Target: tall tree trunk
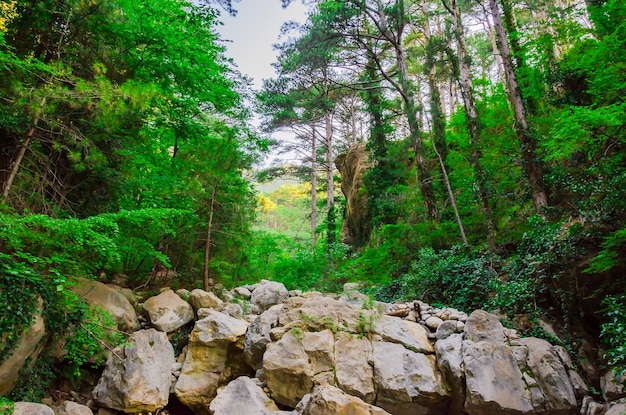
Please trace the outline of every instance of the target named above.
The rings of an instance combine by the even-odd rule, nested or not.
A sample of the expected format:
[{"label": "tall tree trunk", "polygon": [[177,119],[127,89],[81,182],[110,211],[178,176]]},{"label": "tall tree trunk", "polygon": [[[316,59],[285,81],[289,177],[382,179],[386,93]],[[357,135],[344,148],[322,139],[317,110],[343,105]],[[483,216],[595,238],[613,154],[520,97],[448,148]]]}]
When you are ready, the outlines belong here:
[{"label": "tall tree trunk", "polygon": [[326,112],[325,117],[325,136],[326,158],[327,199],[327,228],[327,237],[328,247],[329,247],[336,242],[335,223],[334,200],[334,174],[333,165],[334,167],[332,148],[332,137],[333,133],[332,128],[332,118],[330,112]]},{"label": "tall tree trunk", "polygon": [[312,125],[312,135],[311,158],[311,237],[312,249],[315,250],[316,240],[317,216],[317,143],[316,130],[315,125]]},{"label": "tall tree trunk", "polygon": [[450,9],[453,19],[454,32],[457,43],[459,70],[459,79],[462,97],[464,102],[470,146],[472,150],[472,164],[476,178],[476,182],[487,224],[489,239],[490,250],[495,251],[495,227],[492,215],[491,210],[485,175],[481,162],[482,154],[482,139],[481,124],[476,107],[474,90],[473,88],[470,70],[459,5],[457,0],[452,0]]},{"label": "tall tree trunk", "polygon": [[217,180],[213,185],[211,193],[209,215],[207,223],[207,233],[205,247],[204,270],[204,290],[208,291],[210,287],[214,284],[213,278],[210,278],[209,268],[209,264],[211,256],[212,232],[215,201],[215,198],[217,186]]},{"label": "tall tree trunk", "polygon": [[406,24],[404,0],[398,0],[396,10],[395,23],[392,31],[387,18],[387,12],[382,4],[378,4],[378,16],[380,20],[380,26],[386,39],[391,42],[394,49],[399,82],[399,92],[403,101],[409,129],[409,140],[414,152],[419,185],[428,218],[438,222],[439,216],[432,180],[427,166],[422,137],[422,126],[418,117],[419,108],[415,100],[414,91],[408,72],[403,42],[403,37]]},{"label": "tall tree trunk", "polygon": [[501,14],[496,0],[489,0],[496,33],[496,37],[499,49],[501,54],[507,81],[509,100],[513,109],[513,113],[515,120],[515,129],[521,144],[521,153],[524,167],[529,183],[535,210],[538,214],[543,215],[543,208],[548,204],[543,178],[542,167],[536,155],[536,145],[535,138],[530,130],[528,122],[525,108],[514,65],[512,59],[504,28]]},{"label": "tall tree trunk", "polygon": [[417,170],[419,185],[429,220],[438,221],[439,214],[432,182],[432,178],[428,170],[425,155],[425,151],[423,146],[422,131],[418,116],[419,109],[415,101],[407,70],[405,53],[400,43],[396,47],[396,58],[402,91],[402,97],[405,105],[405,109],[409,130],[409,140],[414,152]]}]

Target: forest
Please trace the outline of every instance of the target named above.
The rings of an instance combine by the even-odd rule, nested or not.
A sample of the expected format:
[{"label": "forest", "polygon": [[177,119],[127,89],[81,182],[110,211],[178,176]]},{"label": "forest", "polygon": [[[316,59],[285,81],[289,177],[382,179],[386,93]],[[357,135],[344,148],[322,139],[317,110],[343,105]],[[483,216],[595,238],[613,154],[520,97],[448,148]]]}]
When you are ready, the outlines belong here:
[{"label": "forest", "polygon": [[[68,289],[79,276],[109,282],[123,274],[129,288],[200,287],[217,290],[267,279],[283,282],[289,289],[333,291],[355,281],[374,299],[399,302],[417,299],[470,312],[475,309],[498,310],[507,324],[535,336],[555,340],[538,321],[550,320],[578,364],[626,371],[626,5],[620,0],[306,0],[309,11],[305,24],[286,22],[277,46],[276,74],[257,91],[224,52],[226,45],[216,32],[223,13],[236,13],[237,1],[137,0],[3,0],[0,9],[0,362],[6,357],[39,308],[51,332],[63,332],[71,323],[95,321],[90,330],[97,331],[97,320]],[[260,168],[271,149],[299,160]],[[337,165],[356,158],[360,172],[350,184]],[[270,132],[289,131],[292,140],[277,143]],[[258,190],[287,177],[290,182],[265,191]],[[78,352],[74,377],[87,362]],[[77,348],[84,351],[94,341],[88,335]],[[255,112],[263,119],[260,129],[253,125]],[[24,399],[18,389],[10,399]]]}]

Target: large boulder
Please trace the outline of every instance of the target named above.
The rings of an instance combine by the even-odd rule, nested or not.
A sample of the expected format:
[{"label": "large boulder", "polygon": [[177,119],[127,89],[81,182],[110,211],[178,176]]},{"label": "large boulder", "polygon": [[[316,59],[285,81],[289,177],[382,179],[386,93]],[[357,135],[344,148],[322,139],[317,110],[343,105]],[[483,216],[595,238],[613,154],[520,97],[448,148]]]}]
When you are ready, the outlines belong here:
[{"label": "large boulder", "polygon": [[463,349],[463,359],[465,367],[466,385],[465,411],[471,415],[495,414],[512,415],[531,413],[533,409],[530,393],[527,389],[513,350],[507,345],[483,341],[475,343],[471,341],[465,341]]},{"label": "large boulder", "polygon": [[111,313],[120,330],[128,332],[133,332],[139,328],[139,322],[134,309],[126,297],[118,291],[100,282],[84,279],[78,279],[77,284],[71,287],[72,292],[79,296],[92,306],[99,307]]},{"label": "large boulder", "polygon": [[54,415],[54,410],[46,405],[37,403],[25,402],[15,402],[14,406],[14,410],[12,415]]},{"label": "large boulder", "polygon": [[282,283],[271,281],[265,281],[253,290],[250,301],[262,311],[264,311],[277,304],[284,303],[289,297],[288,289]]},{"label": "large boulder", "polygon": [[205,291],[201,289],[195,289],[191,291],[188,300],[190,304],[191,304],[196,311],[202,308],[208,308],[217,309],[223,305],[223,301],[218,297],[214,293]]},{"label": "large boulder", "polygon": [[375,399],[376,393],[373,376],[372,357],[372,346],[371,342],[368,338],[355,336],[349,333],[339,332],[335,337],[335,375],[338,387],[344,391],[369,403],[373,403]]},{"label": "large boulder", "polygon": [[428,334],[426,329],[421,325],[417,323],[385,315],[384,315],[375,320],[373,331],[381,336],[383,340],[394,343],[397,343],[410,350],[420,353],[433,354],[434,350],[432,345],[428,339]]},{"label": "large boulder", "polygon": [[[44,320],[41,314],[43,307],[43,301],[40,299],[37,312],[35,313],[33,322],[22,334],[16,346],[11,353],[0,365],[0,396],[5,396],[13,387],[19,376],[19,372],[27,361],[36,359],[42,351],[43,347],[42,341],[45,337],[46,331]],[[0,342],[3,336],[0,334]]]},{"label": "large boulder", "polygon": [[238,374],[237,367],[243,359],[243,339],[248,327],[248,323],[211,309],[205,309],[207,314],[205,318],[197,321],[189,338],[189,342],[182,369],[174,390],[177,397],[181,402],[199,414],[207,414],[209,405],[216,395],[218,387],[226,383],[234,376]]},{"label": "large boulder", "polygon": [[176,293],[171,290],[167,290],[156,296],[149,298],[143,305],[144,310],[148,313],[151,323],[159,330],[168,333],[174,331],[188,323],[194,319],[194,312],[191,305],[179,297]]},{"label": "large boulder", "polygon": [[317,387],[312,394],[303,399],[302,403],[298,408],[298,412],[304,415],[389,415],[389,413],[382,409],[369,404],[356,397],[350,395],[335,387],[329,385]]},{"label": "large boulder", "polygon": [[249,327],[246,333],[244,341],[244,353],[247,363],[256,370],[262,367],[263,354],[264,354],[267,346],[271,341],[270,332],[278,323],[278,318],[283,306],[282,303],[271,307],[256,318]]},{"label": "large boulder", "polygon": [[[520,341],[528,350],[527,364],[531,371],[544,398],[545,406],[541,407],[537,399],[533,401],[536,410],[542,410],[554,414],[568,414],[577,406],[577,402],[574,390],[569,376],[563,362],[559,356],[555,347],[548,342],[544,340],[536,338],[525,338]],[[527,384],[531,383],[527,380]]]},{"label": "large boulder", "polygon": [[374,380],[377,390],[376,405],[395,415],[424,414],[434,414],[445,413],[449,403],[449,398],[444,386],[433,355],[427,355],[409,350],[401,345],[387,342],[375,342],[373,344],[373,352]]},{"label": "large boulder", "polygon": [[[578,412],[576,396],[571,377],[564,362],[565,352],[543,340],[532,338],[519,339],[512,331],[504,329],[497,316],[478,310],[470,315],[464,327],[464,339],[462,350],[465,380],[465,411],[471,415],[497,414],[510,415],[532,414],[553,415],[570,415]],[[453,377],[452,369],[445,369],[447,378]]]},{"label": "large boulder", "polygon": [[452,334],[444,339],[439,339],[435,344],[436,355],[439,368],[450,391],[451,402],[449,411],[450,415],[454,415],[461,414],[465,399],[465,381],[462,349],[463,347],[463,339],[461,334]]},{"label": "large boulder", "polygon": [[127,344],[116,348],[107,361],[105,369],[93,393],[93,397],[101,406],[129,413],[141,413],[158,411],[167,405],[171,383],[171,369],[175,362],[174,351],[165,333],[152,329],[134,332],[130,337]]},{"label": "large boulder", "polygon": [[289,330],[279,341],[269,344],[263,358],[263,370],[267,380],[267,384],[276,402],[289,407],[294,408],[301,399],[313,389],[313,369],[305,348],[297,331]]},{"label": "large boulder", "polygon": [[246,414],[265,415],[275,414],[279,409],[274,402],[268,396],[259,384],[259,382],[248,377],[242,376],[231,382],[217,394],[210,404],[209,409],[212,415],[242,415]]}]

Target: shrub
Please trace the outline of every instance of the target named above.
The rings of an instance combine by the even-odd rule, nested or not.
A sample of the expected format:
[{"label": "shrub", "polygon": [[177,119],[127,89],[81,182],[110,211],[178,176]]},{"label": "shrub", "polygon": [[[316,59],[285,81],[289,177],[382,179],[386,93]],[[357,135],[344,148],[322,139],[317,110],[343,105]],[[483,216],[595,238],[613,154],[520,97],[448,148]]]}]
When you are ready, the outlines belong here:
[{"label": "shrub", "polygon": [[420,299],[435,304],[451,306],[466,311],[482,308],[489,302],[489,288],[491,280],[495,274],[492,265],[493,259],[488,255],[477,252],[469,251],[462,247],[454,247],[448,250],[436,252],[431,248],[420,249],[418,259],[412,263],[410,271],[391,284],[386,288],[396,292],[391,293],[382,289],[375,297],[387,301],[390,294],[397,300],[408,301],[415,299]]},{"label": "shrub", "polygon": [[618,378],[626,372],[626,294],[619,296],[610,296],[605,298],[602,304],[605,306],[604,312],[608,321],[601,326],[601,338],[604,342],[606,346],[605,361],[608,366],[614,369]]}]

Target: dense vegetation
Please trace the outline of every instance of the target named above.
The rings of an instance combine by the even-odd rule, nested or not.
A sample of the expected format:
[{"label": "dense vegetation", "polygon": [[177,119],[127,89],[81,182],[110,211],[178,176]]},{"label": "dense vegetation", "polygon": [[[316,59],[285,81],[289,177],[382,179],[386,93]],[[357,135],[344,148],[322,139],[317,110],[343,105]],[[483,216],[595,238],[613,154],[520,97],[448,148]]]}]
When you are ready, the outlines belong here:
[{"label": "dense vegetation", "polygon": [[[626,127],[626,8],[620,0],[557,1],[513,0],[382,0],[312,1],[305,25],[285,24],[286,42],[279,46],[277,73],[254,98],[245,80],[222,55],[223,49],[215,32],[220,5],[232,12],[231,2],[201,3],[182,0],[14,0],[0,3],[0,184],[0,304],[6,304],[0,315],[0,361],[6,356],[39,307],[53,333],[80,326],[92,333],[102,324],[67,289],[77,276],[109,281],[117,274],[127,274],[130,287],[210,287],[216,282],[228,287],[265,278],[282,281],[291,289],[340,289],[345,282],[361,282],[373,297],[389,301],[418,299],[471,311],[476,308],[499,309],[508,321],[535,335],[545,335],[534,322],[547,315],[559,322],[563,341],[580,360],[626,369]],[[256,195],[248,174],[269,144],[249,126],[249,105],[255,98],[268,130],[289,129],[295,139],[283,148],[299,156],[302,164],[265,170],[270,177],[286,173],[302,181]],[[359,193],[366,201],[356,238],[345,244],[340,234],[346,201],[336,190],[342,181],[334,165],[336,157],[361,143],[366,145],[370,160]],[[83,333],[70,348],[68,372],[49,374],[77,378],[96,340]],[[165,281],[154,278],[163,269],[176,269],[176,277]],[[13,398],[36,398],[19,389]]]}]

